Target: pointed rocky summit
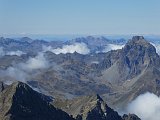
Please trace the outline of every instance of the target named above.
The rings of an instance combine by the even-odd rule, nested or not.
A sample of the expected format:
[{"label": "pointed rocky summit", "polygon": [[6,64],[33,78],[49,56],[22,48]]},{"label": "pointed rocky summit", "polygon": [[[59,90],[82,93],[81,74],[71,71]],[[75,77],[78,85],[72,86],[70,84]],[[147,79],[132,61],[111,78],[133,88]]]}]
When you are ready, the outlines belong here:
[{"label": "pointed rocky summit", "polygon": [[0,93],[0,119],[3,120],[75,120],[66,113],[61,110],[56,108],[44,100],[43,101],[43,97],[39,93],[35,91],[26,84],[25,84],[21,82],[16,82],[9,86]]}]

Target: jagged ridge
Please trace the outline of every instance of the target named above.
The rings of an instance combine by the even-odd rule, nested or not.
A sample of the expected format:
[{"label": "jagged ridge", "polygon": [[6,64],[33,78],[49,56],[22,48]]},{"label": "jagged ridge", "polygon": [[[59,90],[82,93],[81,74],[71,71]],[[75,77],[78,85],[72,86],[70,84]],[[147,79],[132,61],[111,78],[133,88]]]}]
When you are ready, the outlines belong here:
[{"label": "jagged ridge", "polygon": [[17,83],[14,83],[10,86],[5,89],[5,91],[4,89],[0,95],[0,116],[1,120],[75,120],[72,118],[66,113],[59,109],[57,109],[53,106],[44,100],[43,101],[43,97],[37,92],[32,90],[29,86],[25,84],[20,82],[15,82]]}]

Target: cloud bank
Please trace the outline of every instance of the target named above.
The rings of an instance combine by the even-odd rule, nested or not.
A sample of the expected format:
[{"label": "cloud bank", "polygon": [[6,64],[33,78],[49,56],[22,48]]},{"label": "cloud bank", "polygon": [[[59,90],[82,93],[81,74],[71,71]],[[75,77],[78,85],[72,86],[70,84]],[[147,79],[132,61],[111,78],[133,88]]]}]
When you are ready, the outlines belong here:
[{"label": "cloud bank", "polygon": [[158,44],[150,43],[156,48],[156,52],[160,55],[160,44]]},{"label": "cloud bank", "polygon": [[40,69],[48,68],[49,64],[45,57],[44,58],[44,54],[42,53],[38,53],[38,55],[36,57],[32,58],[33,57],[29,58],[29,60],[25,63],[23,63],[21,64],[22,68],[29,70]]},{"label": "cloud bank", "polygon": [[102,52],[107,52],[113,50],[121,49],[125,46],[123,45],[112,44],[108,44]]},{"label": "cloud bank", "polygon": [[14,55],[21,56],[23,54],[27,54],[21,51],[17,50],[18,51],[14,51],[6,52],[6,55]]},{"label": "cloud bank", "polygon": [[19,50],[15,51],[4,51],[3,47],[0,47],[0,56],[9,55],[14,55],[21,56],[23,54],[27,54]]},{"label": "cloud bank", "polygon": [[[0,76],[7,76],[11,77],[11,80],[8,80],[12,83],[11,81],[12,81],[14,80],[12,79],[20,81],[25,82],[28,77],[28,74],[20,68],[17,66],[12,66],[14,67],[10,67],[5,70],[6,71],[1,71],[2,74],[4,74]],[[6,80],[5,81],[6,83]]]},{"label": "cloud bank", "polygon": [[34,57],[30,57],[26,62],[13,65],[10,67],[9,67],[5,70],[1,70],[0,72],[2,77],[8,76],[14,79],[19,81],[26,82],[26,80],[27,80],[32,77],[31,74],[34,74],[34,70],[40,69],[44,69],[49,67],[49,63],[45,57],[43,53],[39,53],[38,55]]},{"label": "cloud bank", "polygon": [[160,120],[160,97],[159,97],[156,95],[152,93],[146,92],[148,93],[143,94],[139,96],[133,101],[129,104],[127,110],[129,113],[133,113],[137,115],[143,120]]},{"label": "cloud bank", "polygon": [[46,47],[45,45],[43,48],[44,51],[50,51],[56,54],[60,54],[61,53],[65,54],[68,53],[72,53],[76,52],[80,54],[89,54],[90,52],[90,50],[85,43],[75,43],[71,45],[65,45],[61,48],[58,48],[54,49],[50,46]]}]

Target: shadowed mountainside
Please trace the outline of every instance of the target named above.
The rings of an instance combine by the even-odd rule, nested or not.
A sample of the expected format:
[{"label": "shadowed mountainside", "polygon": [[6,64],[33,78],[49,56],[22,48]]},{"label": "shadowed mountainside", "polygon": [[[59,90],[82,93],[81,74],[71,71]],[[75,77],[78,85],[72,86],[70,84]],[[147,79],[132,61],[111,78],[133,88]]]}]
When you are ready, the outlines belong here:
[{"label": "shadowed mountainside", "polygon": [[20,82],[16,82],[4,89],[0,94],[0,119],[3,120],[75,120],[72,118],[66,113],[61,110],[56,108],[43,99],[42,95],[32,90],[29,86],[25,84]]},{"label": "shadowed mountainside", "polygon": [[[105,120],[122,120],[122,117],[118,115],[118,113],[109,107],[108,106],[99,95],[94,96],[90,98],[89,96],[87,99],[80,99],[79,98],[80,104],[76,104],[74,103],[70,105],[79,105],[73,110],[78,111],[79,114],[77,114],[75,119],[73,118],[65,112],[61,110],[56,108],[44,99],[43,95],[35,91],[26,84],[21,82],[16,82],[12,84],[3,89],[1,93],[0,94],[0,119],[3,120],[76,120]],[[123,120],[132,120],[126,114]],[[135,115],[132,117],[137,118],[134,120],[139,120],[137,116]],[[84,103],[84,100],[87,100],[86,103]],[[70,109],[69,107],[68,110]],[[80,107],[80,112],[79,110]]]}]

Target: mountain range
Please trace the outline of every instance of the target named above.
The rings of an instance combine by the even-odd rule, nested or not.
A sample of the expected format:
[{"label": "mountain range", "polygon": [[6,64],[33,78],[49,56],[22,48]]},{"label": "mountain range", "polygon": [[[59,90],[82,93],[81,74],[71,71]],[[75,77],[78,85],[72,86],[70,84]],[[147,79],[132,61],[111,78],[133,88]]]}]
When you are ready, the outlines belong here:
[{"label": "mountain range", "polygon": [[83,114],[78,114],[74,119],[73,116],[68,114],[60,109],[59,109],[55,107],[44,99],[43,95],[35,91],[30,87],[28,85],[21,82],[16,82],[6,87],[1,91],[0,96],[0,119],[3,120],[98,120],[133,120],[129,118],[131,117],[130,116],[136,120],[140,120],[139,119],[136,115],[124,115],[122,119],[122,117],[118,115],[118,113],[109,107],[105,103],[99,95],[93,97],[89,100],[85,106],[82,106],[84,101],[82,100],[82,105],[78,105],[83,107],[79,113],[83,112]]},{"label": "mountain range", "polygon": [[[46,109],[50,112],[40,114],[47,116],[53,112],[61,111],[63,115],[69,117],[66,119],[91,120],[97,119],[102,120],[108,120],[110,115],[115,117],[110,119],[119,120],[123,119],[128,120],[140,119],[135,115],[129,114],[122,117],[116,112],[108,106],[108,105],[117,110],[125,108],[128,104],[142,94],[149,92],[153,93],[159,96],[160,94],[160,57],[154,44],[153,46],[154,41],[147,40],[142,36],[134,36],[131,40],[120,39],[112,41],[104,37],[97,38],[90,36],[83,38],[78,38],[68,41],[52,41],[50,42],[42,40],[35,40],[25,37],[19,40],[7,38],[0,38],[1,55],[0,60],[0,81],[4,83],[1,87],[2,94],[1,92],[2,99],[0,104],[3,106],[1,111],[5,111],[0,114],[3,118],[9,119],[13,116],[17,116],[16,120],[21,118],[21,113],[16,113],[13,108],[20,109],[20,112],[24,110],[15,105],[19,104],[25,108],[26,107],[24,111],[28,109],[24,115],[27,114],[30,116],[29,111],[31,111],[32,106],[28,106],[29,104],[22,105],[21,99],[23,99],[22,101],[28,102],[30,94],[29,95],[28,90],[33,92],[32,98],[44,104],[44,109]],[[16,97],[18,101],[9,101],[13,98],[9,94],[19,94],[23,96],[23,93],[27,94],[24,97]],[[34,109],[32,114],[39,114],[33,112],[39,112]],[[41,109],[38,105],[33,108]],[[19,83],[12,83],[16,81],[22,81]],[[45,103],[48,99],[51,103]],[[56,120],[62,119],[57,116]],[[6,105],[2,102],[6,100]],[[39,118],[45,119],[43,116]],[[36,117],[32,119],[40,119]],[[27,90],[22,90],[27,87]],[[15,93],[20,90],[20,93]],[[101,95],[104,100],[100,97]],[[105,115],[109,112],[110,114]],[[14,104],[12,108],[12,104]],[[14,112],[7,112],[12,111]]]}]

